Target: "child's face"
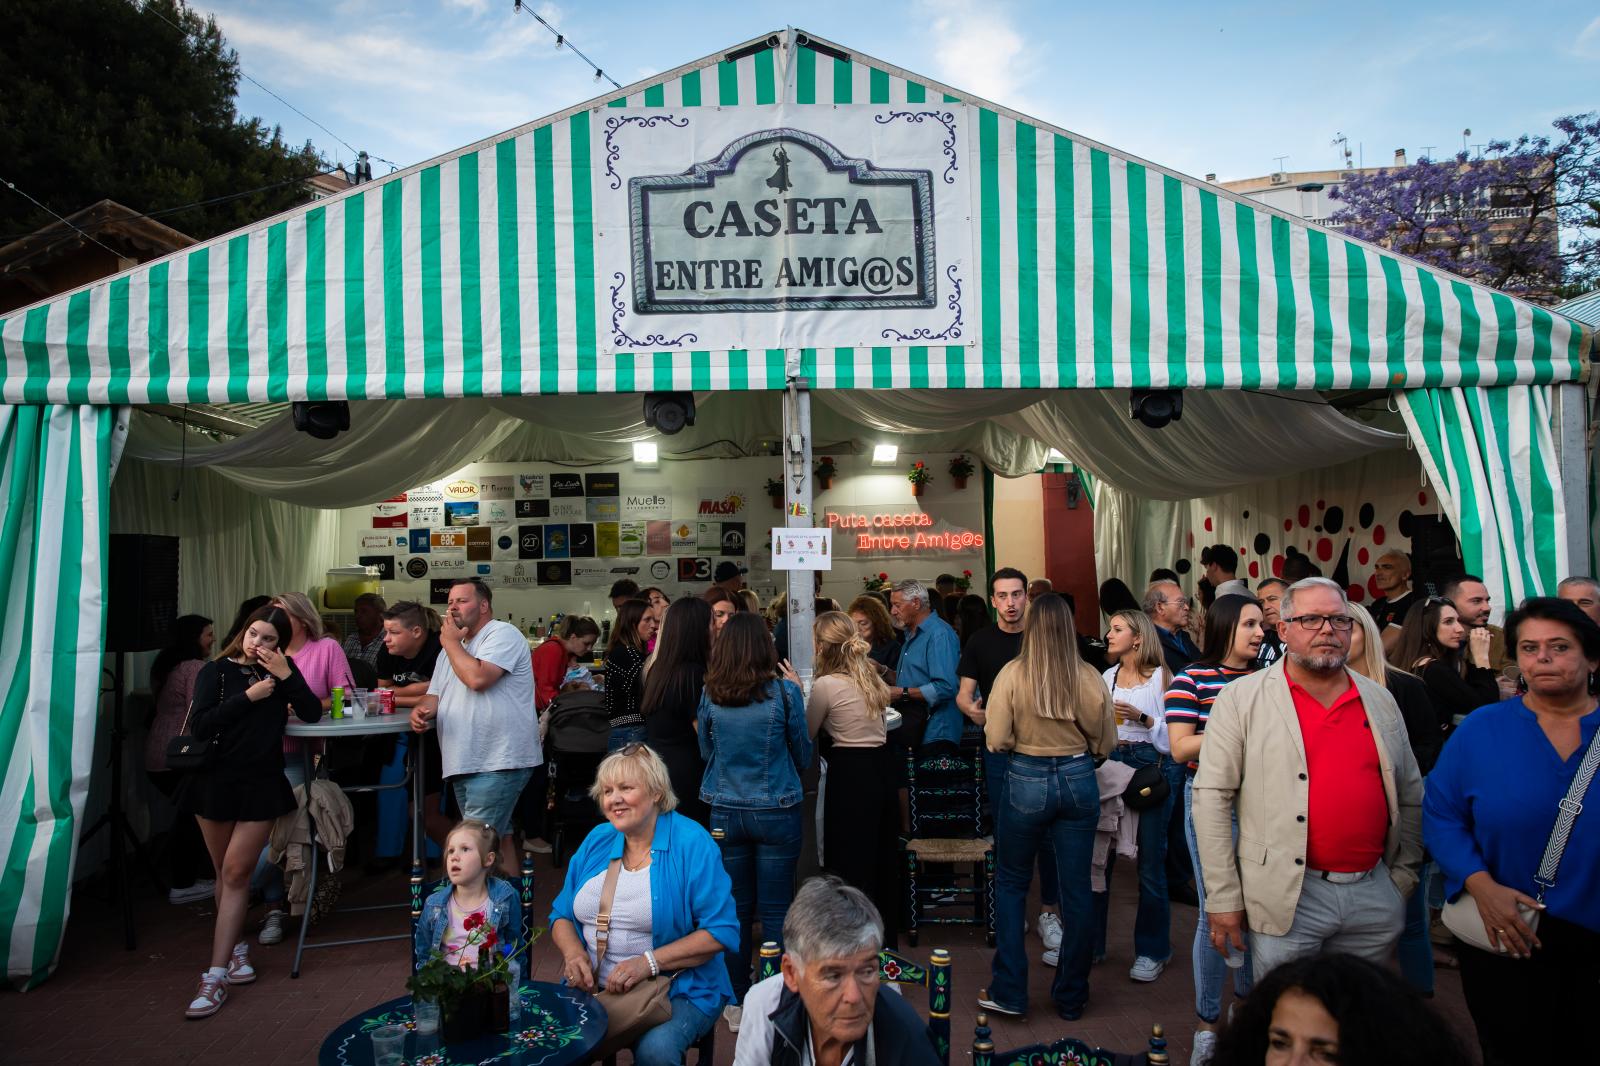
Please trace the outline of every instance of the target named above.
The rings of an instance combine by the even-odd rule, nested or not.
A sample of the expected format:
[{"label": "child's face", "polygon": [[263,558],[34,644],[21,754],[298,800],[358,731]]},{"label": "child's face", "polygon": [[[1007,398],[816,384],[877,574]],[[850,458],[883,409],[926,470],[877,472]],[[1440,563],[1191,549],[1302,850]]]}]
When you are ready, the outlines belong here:
[{"label": "child's face", "polygon": [[445,861],[448,877],[452,884],[458,886],[481,882],[493,860],[491,855],[484,852],[476,834],[468,831],[458,831],[450,836],[446,841]]}]

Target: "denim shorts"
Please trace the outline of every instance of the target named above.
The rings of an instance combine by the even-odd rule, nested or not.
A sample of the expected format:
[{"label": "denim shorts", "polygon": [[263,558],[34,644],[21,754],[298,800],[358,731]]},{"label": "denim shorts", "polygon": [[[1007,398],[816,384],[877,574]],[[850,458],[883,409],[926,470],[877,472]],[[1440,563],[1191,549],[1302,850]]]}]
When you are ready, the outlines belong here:
[{"label": "denim shorts", "polygon": [[517,806],[520,795],[533,773],[532,767],[490,771],[454,777],[452,782],[462,818],[481,820],[492,826],[503,835],[508,834],[512,827],[512,816]]}]

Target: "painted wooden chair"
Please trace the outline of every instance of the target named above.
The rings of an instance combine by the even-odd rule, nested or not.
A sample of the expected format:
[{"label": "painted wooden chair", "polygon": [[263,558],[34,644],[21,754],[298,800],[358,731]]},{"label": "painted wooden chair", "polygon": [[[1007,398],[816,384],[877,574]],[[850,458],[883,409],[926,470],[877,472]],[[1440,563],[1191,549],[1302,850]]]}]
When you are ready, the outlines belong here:
[{"label": "painted wooden chair", "polygon": [[[995,853],[984,810],[984,765],[981,750],[955,745],[930,753],[907,752],[907,765],[910,831],[902,845],[906,871],[907,939],[915,947],[922,925],[966,924],[983,926],[988,945],[994,945],[994,889]],[[951,911],[963,903],[972,906],[971,918]],[[960,873],[965,866],[971,874]]]},{"label": "painted wooden chair", "polygon": [[[880,980],[900,985],[920,986],[927,989],[929,1014],[927,1026],[928,1036],[943,1063],[948,1066],[950,1045],[950,1008],[952,992],[952,963],[949,951],[942,949],[934,949],[926,966],[910,958],[886,949],[879,953]],[[761,945],[757,979],[765,979],[779,972],[781,953],[775,942],[767,941]]]},{"label": "painted wooden chair", "polygon": [[1035,1044],[1005,1051],[996,1051],[986,1013],[979,1013],[976,1018],[972,1058],[972,1066],[1170,1066],[1163,1026],[1152,1024],[1147,1050],[1129,1054],[1115,1052],[1102,1048],[1092,1048],[1083,1041],[1070,1037],[1063,1037],[1048,1044]]}]

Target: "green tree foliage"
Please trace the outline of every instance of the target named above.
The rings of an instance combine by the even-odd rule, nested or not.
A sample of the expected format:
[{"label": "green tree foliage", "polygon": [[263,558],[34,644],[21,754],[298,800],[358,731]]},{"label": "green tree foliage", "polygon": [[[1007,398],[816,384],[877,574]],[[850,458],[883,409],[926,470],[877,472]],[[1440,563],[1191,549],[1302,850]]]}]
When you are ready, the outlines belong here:
[{"label": "green tree foliage", "polygon": [[[148,0],[139,8],[126,0],[8,0],[0,38],[0,174],[65,216],[108,197],[199,239],[218,235],[308,200],[304,180],[327,167],[309,142],[297,149],[284,143],[279,130],[237,114],[234,104],[240,66],[213,19],[201,17],[178,0]],[[50,223],[52,217],[15,193],[0,187],[0,244]],[[209,205],[168,212],[172,208],[264,186],[272,188]]]}]

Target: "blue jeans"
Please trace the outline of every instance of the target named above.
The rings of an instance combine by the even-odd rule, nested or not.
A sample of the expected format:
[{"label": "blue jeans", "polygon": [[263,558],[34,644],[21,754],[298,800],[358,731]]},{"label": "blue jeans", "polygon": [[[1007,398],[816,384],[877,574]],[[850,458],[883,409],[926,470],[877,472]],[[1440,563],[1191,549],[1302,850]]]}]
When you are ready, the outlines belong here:
[{"label": "blue jeans", "polygon": [[[1150,765],[1158,765],[1172,790],[1167,802],[1139,813],[1137,870],[1139,878],[1139,895],[1134,931],[1135,955],[1163,963],[1171,957],[1170,930],[1170,903],[1167,890],[1166,867],[1167,828],[1173,803],[1183,786],[1184,768],[1158,752],[1152,743],[1138,743],[1129,748],[1118,748],[1109,757],[1136,769]],[[1093,957],[1102,959],[1107,953],[1107,929],[1111,878],[1115,863],[1115,852],[1113,848],[1108,854],[1106,873],[1106,891],[1094,894],[1096,925]]]},{"label": "blue jeans", "polygon": [[751,935],[753,919],[760,918],[763,939],[782,944],[782,926],[793,897],[796,865],[802,848],[804,815],[802,806],[748,810],[712,805],[709,827],[720,848],[725,869],[729,875],[740,928],[739,949],[725,952],[725,959],[736,1002],[742,1002],[750,986],[753,945]]},{"label": "blue jeans", "polygon": [[[1398,960],[1403,979],[1419,994],[1430,997],[1433,993],[1435,975],[1432,944],[1430,936],[1426,883],[1422,883],[1415,888],[1406,902],[1404,927],[1398,942]],[[1426,874],[1427,864],[1423,864],[1422,872]]]},{"label": "blue jeans", "polygon": [[[984,747],[983,752],[986,789],[991,815],[991,830],[998,824],[1003,799],[1006,769],[1011,755],[1007,752],[993,752]],[[1055,865],[1053,846],[1048,838],[1042,842],[1038,857],[1038,873],[1040,885],[1041,905],[1055,908],[1060,902],[1060,891]]]},{"label": "blue jeans", "polygon": [[[1199,898],[1198,919],[1192,950],[1196,1013],[1205,1023],[1215,1023],[1221,1015],[1221,999],[1228,969],[1225,960],[1211,945],[1209,921],[1205,907],[1203,875],[1192,818],[1193,774],[1186,774],[1184,793],[1184,829],[1195,871],[1196,892]],[[1233,970],[1235,994],[1240,1000],[1248,995],[1252,986],[1252,960],[1249,949],[1249,937],[1245,936],[1245,959],[1242,967]],[[1233,824],[1234,838],[1237,842],[1238,827],[1236,817]]]},{"label": "blue jeans", "polygon": [[1005,792],[996,829],[996,949],[993,957],[990,997],[1001,1006],[1020,1012],[1026,1011],[1028,962],[1023,935],[1024,910],[1037,856],[1046,840],[1053,846],[1059,887],[1063,937],[1051,995],[1059,1013],[1071,1020],[1079,1017],[1088,998],[1092,940],[1089,922],[1093,907],[1089,877],[1100,799],[1090,756],[1046,757],[1013,754],[1007,771]]},{"label": "blue jeans", "polygon": [[706,1034],[715,1023],[715,1017],[706,1015],[684,998],[674,997],[670,1001],[672,1012],[671,1018],[647,1032],[632,1049],[635,1066],[684,1066],[687,1050]]},{"label": "blue jeans", "polygon": [[608,736],[607,748],[608,754],[617,751],[631,743],[645,743],[647,739],[646,727],[642,724],[635,726],[615,726],[610,729]]}]

